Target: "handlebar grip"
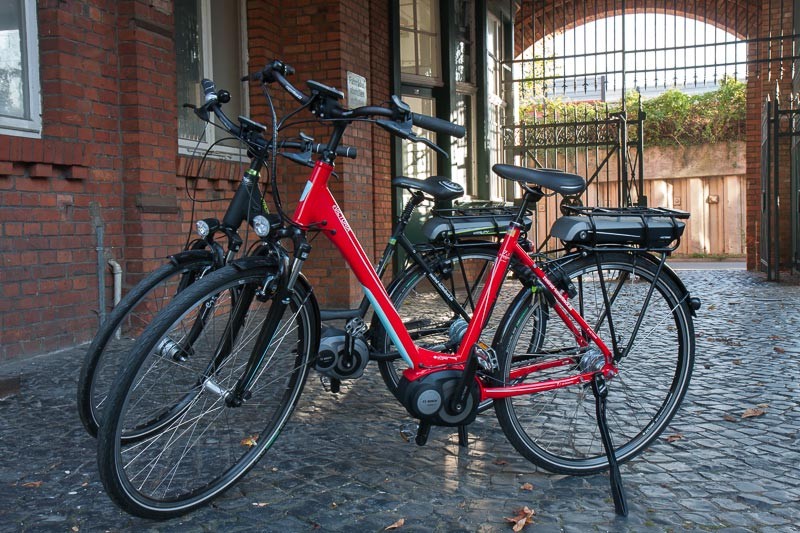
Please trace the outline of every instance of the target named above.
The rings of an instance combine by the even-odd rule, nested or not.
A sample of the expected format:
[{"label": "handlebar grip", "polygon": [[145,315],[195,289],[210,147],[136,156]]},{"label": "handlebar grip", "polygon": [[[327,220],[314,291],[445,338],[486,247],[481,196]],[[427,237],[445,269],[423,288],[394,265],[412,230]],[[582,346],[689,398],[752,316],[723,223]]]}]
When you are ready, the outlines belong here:
[{"label": "handlebar grip", "polygon": [[357,151],[356,147],[350,146],[339,146],[336,151],[337,155],[353,159],[357,159]]},{"label": "handlebar grip", "polygon": [[[355,159],[357,158],[357,151],[356,147],[344,145],[339,145],[336,150],[336,154],[339,156]],[[327,149],[327,145],[319,143],[313,144],[312,151],[315,153],[322,154]]]},{"label": "handlebar grip", "polygon": [[212,101],[217,99],[216,91],[214,82],[209,79],[202,79],[201,84],[206,102]]},{"label": "handlebar grip", "polygon": [[463,138],[466,133],[465,127],[440,119],[415,113],[412,113],[411,116],[413,124],[424,129],[458,138]]}]

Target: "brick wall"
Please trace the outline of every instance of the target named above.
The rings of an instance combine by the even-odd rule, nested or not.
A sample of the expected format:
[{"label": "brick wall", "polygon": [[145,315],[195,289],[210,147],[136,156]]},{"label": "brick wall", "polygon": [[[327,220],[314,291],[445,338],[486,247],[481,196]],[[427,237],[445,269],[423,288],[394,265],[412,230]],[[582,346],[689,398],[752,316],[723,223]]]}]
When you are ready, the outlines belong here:
[{"label": "brick wall", "polygon": [[[38,4],[43,125],[41,140],[0,135],[0,361],[72,346],[91,339],[99,323],[101,293],[98,286],[98,232],[103,232],[103,248],[99,253],[105,276],[106,311],[111,307],[112,278],[106,264],[112,258],[123,264],[126,290],[183,244],[196,219],[207,216],[221,216],[240,179],[243,165],[209,159],[198,178],[187,181],[194,195],[205,202],[192,205],[186,190],[186,177],[197,177],[198,159],[178,155],[173,4],[170,0],[41,0]],[[347,69],[367,77],[370,99],[383,102],[389,95],[388,5],[361,0],[248,0],[249,70],[256,70],[273,58],[283,58],[298,69],[294,79],[301,86],[310,77],[345,90]],[[338,163],[339,178],[331,187],[370,255],[381,250],[391,228],[389,135],[358,124],[344,141],[359,147],[359,160]],[[308,271],[323,305],[344,305],[361,298],[360,288],[343,268],[341,257],[324,239],[316,239]],[[279,184],[290,213],[306,179],[307,171],[281,159]],[[251,117],[268,124],[267,109],[259,86],[251,86]],[[310,124],[286,132],[288,137],[302,130],[323,141],[331,128]],[[285,111],[290,99],[277,88],[272,93]]]},{"label": "brick wall", "polygon": [[39,2],[38,13],[43,122],[42,139],[28,139],[0,135],[0,257],[0,283],[2,294],[0,301],[0,360],[70,346],[87,339],[98,323],[97,241],[95,227],[102,226],[105,232],[104,244],[109,247],[122,245],[122,192],[119,178],[121,166],[118,79],[119,65],[116,50],[117,2],[62,2],[51,0]]}]

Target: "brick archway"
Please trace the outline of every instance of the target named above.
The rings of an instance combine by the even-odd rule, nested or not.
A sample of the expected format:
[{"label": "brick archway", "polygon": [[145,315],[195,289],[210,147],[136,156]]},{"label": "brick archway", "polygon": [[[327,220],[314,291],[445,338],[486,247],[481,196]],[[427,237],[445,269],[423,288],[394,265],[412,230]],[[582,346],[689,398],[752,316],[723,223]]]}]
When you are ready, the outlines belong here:
[{"label": "brick archway", "polygon": [[712,0],[699,0],[690,2],[686,0],[649,0],[624,2],[616,0],[590,0],[586,2],[546,0],[532,8],[530,1],[523,1],[517,10],[514,20],[515,42],[515,57],[519,56],[526,48],[546,35],[563,32],[594,21],[624,14],[649,13],[659,13],[683,17],[706,23],[728,32],[740,39],[745,39],[756,32],[763,7],[762,3],[743,0],[732,0],[720,2]]},{"label": "brick archway", "polygon": [[[747,44],[746,65],[747,78],[746,207],[746,244],[748,269],[755,270],[759,264],[759,251],[761,204],[761,107],[768,95],[786,97],[792,92],[792,62],[797,59],[793,54],[793,4],[777,0],[758,2],[747,0],[590,0],[586,2],[546,0],[542,1],[522,0],[514,16],[514,56],[519,59],[521,54],[544,36],[561,33],[593,21],[624,14],[658,13],[677,16],[706,23],[734,35],[738,41]],[[788,220],[782,220],[778,238],[782,261],[786,263],[791,252],[791,228]],[[785,175],[780,177],[780,193],[790,198],[790,171],[785,168]]]}]

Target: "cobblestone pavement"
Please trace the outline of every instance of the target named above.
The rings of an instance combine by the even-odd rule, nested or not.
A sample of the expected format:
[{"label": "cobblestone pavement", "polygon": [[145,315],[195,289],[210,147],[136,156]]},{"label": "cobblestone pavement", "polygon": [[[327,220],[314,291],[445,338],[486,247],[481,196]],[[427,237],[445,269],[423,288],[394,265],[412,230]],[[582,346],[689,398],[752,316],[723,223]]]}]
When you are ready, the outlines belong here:
[{"label": "cobblestone pavement", "polygon": [[[434,428],[426,448],[403,440],[400,430],[412,422],[384,388],[375,367],[336,395],[324,392],[312,373],[298,411],[269,455],[235,487],[207,507],[172,521],[156,522],[134,518],[117,509],[105,495],[97,474],[94,440],[85,433],[76,414],[74,395],[82,348],[0,366],[0,377],[21,376],[21,392],[0,402],[0,531],[380,531],[403,517],[402,531],[511,531],[504,519],[524,505],[535,511],[534,522],[524,531],[799,531],[800,517],[800,411],[797,391],[800,374],[800,287],[767,283],[760,276],[740,270],[680,271],[688,287],[705,302],[695,324],[698,338],[696,367],[689,393],[674,423],[648,451],[621,468],[631,514],[626,518],[615,517],[606,476],[566,477],[540,471],[518,456],[503,435],[490,410],[471,426],[469,449],[458,449],[456,435],[445,428]],[[741,417],[750,407],[764,410],[761,416]],[[520,489],[528,482],[533,490]]]}]

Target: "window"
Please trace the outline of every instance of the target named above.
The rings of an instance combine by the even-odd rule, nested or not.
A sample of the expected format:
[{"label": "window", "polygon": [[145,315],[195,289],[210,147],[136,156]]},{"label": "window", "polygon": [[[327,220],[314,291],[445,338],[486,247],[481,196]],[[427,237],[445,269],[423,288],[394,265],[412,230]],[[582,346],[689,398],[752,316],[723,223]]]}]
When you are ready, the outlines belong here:
[{"label": "window", "polygon": [[456,96],[455,108],[451,116],[451,121],[465,127],[467,135],[461,139],[451,138],[451,171],[452,180],[462,185],[469,196],[474,197],[479,196],[478,185],[476,177],[474,156],[475,152],[475,132],[473,104],[474,100],[474,94],[466,94],[459,91]]},{"label": "window", "polygon": [[455,27],[455,69],[456,93],[455,104],[451,114],[451,121],[466,127],[467,134],[463,139],[451,139],[452,155],[451,159],[452,169],[452,179],[464,186],[467,195],[475,198],[479,195],[477,179],[475,154],[476,150],[474,102],[478,91],[475,82],[475,0],[456,0],[454,13]]},{"label": "window", "polygon": [[455,7],[456,37],[455,76],[456,82],[461,83],[474,83],[474,62],[472,59],[474,52],[474,0],[458,0]]},{"label": "window", "polygon": [[[489,122],[488,126],[490,166],[503,162],[503,127],[505,123],[505,116],[506,104],[503,98],[504,89],[503,70],[503,27],[501,21],[491,13],[488,18],[487,37],[487,67],[489,111]],[[492,200],[500,200],[504,198],[503,180],[493,175],[490,184],[490,195]]]},{"label": "window", "polygon": [[38,39],[35,0],[13,0],[0,2],[0,133],[39,138],[41,130],[41,117],[40,88],[38,62]]},{"label": "window", "polygon": [[400,56],[402,77],[404,81],[413,81],[426,85],[441,85],[441,48],[439,30],[438,0],[400,0]]},{"label": "window", "polygon": [[[204,98],[200,82],[204,78],[213,79],[217,89],[229,90],[232,100],[224,106],[225,113],[233,119],[240,115],[248,115],[247,87],[239,80],[246,69],[246,26],[243,2],[232,2],[225,0],[175,0],[177,71],[177,102],[179,106],[178,128],[180,145],[183,149],[194,149],[200,141],[200,147],[204,148],[215,142],[223,133],[215,128],[204,128],[204,123],[197,118],[190,109],[182,107],[184,103],[200,104]],[[223,143],[217,152],[221,155],[226,153],[237,153],[241,147],[236,142]]]}]

